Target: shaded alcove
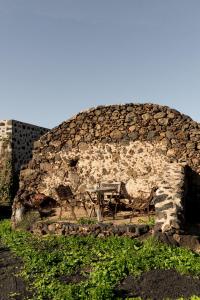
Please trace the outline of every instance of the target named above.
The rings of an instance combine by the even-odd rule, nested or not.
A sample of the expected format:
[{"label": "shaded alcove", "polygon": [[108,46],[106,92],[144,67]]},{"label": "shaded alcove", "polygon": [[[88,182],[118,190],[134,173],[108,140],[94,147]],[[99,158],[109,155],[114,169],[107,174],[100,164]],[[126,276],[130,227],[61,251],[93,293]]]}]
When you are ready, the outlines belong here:
[{"label": "shaded alcove", "polygon": [[0,206],[0,220],[9,219],[11,218],[12,211],[11,206]]},{"label": "shaded alcove", "polygon": [[200,175],[189,167],[188,165],[186,168],[186,182],[185,201],[184,209],[185,219],[185,223],[186,225],[193,224],[200,224]]}]

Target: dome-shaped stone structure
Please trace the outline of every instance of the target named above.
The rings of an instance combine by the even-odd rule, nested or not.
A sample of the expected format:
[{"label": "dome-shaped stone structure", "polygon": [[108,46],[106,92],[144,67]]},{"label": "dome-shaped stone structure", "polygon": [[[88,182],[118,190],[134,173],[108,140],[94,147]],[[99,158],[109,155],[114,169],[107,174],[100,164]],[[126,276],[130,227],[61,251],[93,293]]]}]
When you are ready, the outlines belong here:
[{"label": "dome-shaped stone structure", "polygon": [[[32,160],[25,166],[20,175],[20,188],[13,205],[13,215],[16,216],[16,207],[21,206],[30,193],[42,193],[56,200],[56,196],[54,188],[60,184],[70,185],[73,190],[74,194],[81,195],[89,188],[101,181],[118,181],[123,182],[130,197],[137,197],[139,192],[151,193],[152,187],[158,187],[154,201],[157,215],[157,227],[164,231],[179,227],[183,209],[183,202],[185,198],[188,182],[185,175],[187,165],[190,170],[193,192],[197,194],[199,184],[197,178],[200,171],[200,144],[199,140],[200,130],[200,125],[189,117],[169,107],[152,104],[131,104],[100,106],[80,113],[56,127],[43,136],[35,144]],[[196,204],[197,199],[192,196]]]}]

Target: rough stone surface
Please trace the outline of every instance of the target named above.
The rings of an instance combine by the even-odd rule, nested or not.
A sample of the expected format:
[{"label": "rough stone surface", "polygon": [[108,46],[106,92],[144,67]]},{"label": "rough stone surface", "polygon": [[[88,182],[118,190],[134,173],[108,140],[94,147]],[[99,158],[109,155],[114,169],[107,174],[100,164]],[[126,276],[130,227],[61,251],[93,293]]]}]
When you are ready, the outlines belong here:
[{"label": "rough stone surface", "polygon": [[[26,172],[22,171],[20,177],[20,190],[13,207],[14,212],[17,203],[24,203],[23,192],[32,193],[43,193],[48,196],[55,198],[54,188],[60,184],[66,184],[71,186],[75,195],[79,195],[87,189],[96,185],[101,181],[111,182],[116,181],[123,181],[129,198],[143,197],[145,202],[154,186],[158,187],[154,201],[156,211],[165,213],[163,218],[159,218],[159,230],[168,231],[173,227],[178,230],[181,224],[180,220],[183,209],[184,193],[186,189],[185,172],[185,166],[187,165],[198,175],[200,171],[200,155],[197,142],[199,137],[200,125],[188,117],[168,107],[151,104],[132,104],[101,106],[82,112],[53,129],[43,136],[35,144],[32,159],[27,166]],[[76,160],[77,164],[72,167],[69,162]],[[193,183],[195,185],[199,185],[198,181]]]},{"label": "rough stone surface", "polygon": [[137,237],[147,233],[149,230],[149,225],[117,225],[100,223],[98,224],[76,224],[64,222],[55,222],[50,224],[42,222],[39,222],[33,225],[31,229],[32,232],[37,234],[44,235],[49,234],[68,235],[85,236],[93,234],[96,237],[119,236]]},{"label": "rough stone surface", "polygon": [[11,152],[12,154],[13,166],[15,171],[19,171],[23,164],[27,163],[32,157],[33,142],[37,140],[45,133],[50,130],[45,128],[29,124],[14,120],[1,120],[0,123],[0,159],[2,158],[5,152]]},{"label": "rough stone surface", "polygon": [[[10,205],[12,198],[10,194],[13,194],[13,187],[11,188],[12,183],[17,180],[17,175],[19,171],[23,166],[29,162],[32,157],[33,142],[41,137],[42,134],[47,133],[48,129],[33,125],[13,120],[2,120],[0,123],[0,205]],[[10,179],[5,182],[8,172],[10,173]],[[27,171],[26,174],[30,175],[34,171]]]}]

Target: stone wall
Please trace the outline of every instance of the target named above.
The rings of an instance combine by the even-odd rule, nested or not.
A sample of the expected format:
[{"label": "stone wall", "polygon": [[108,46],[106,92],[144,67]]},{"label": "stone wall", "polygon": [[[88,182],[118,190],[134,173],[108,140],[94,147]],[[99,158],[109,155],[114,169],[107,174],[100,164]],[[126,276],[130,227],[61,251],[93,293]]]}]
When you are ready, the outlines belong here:
[{"label": "stone wall", "polygon": [[157,214],[157,228],[163,231],[174,229],[179,229],[183,214],[183,205],[185,198],[186,185],[184,168],[187,164],[197,175],[200,171],[200,145],[199,141],[200,125],[188,117],[168,107],[151,104],[131,104],[122,105],[102,106],[82,112],[45,134],[35,145],[33,158],[21,172],[19,196],[15,198],[15,203],[23,203],[25,195],[39,192],[55,198],[54,188],[61,183],[70,185],[77,196],[83,195],[85,190],[101,181],[122,181],[130,198],[135,198],[143,192],[144,200],[148,197],[153,187],[158,187],[154,201]]},{"label": "stone wall", "polygon": [[15,171],[19,171],[20,170],[22,165],[28,163],[32,157],[33,144],[35,140],[36,141],[43,135],[49,131],[49,129],[26,123],[14,120],[12,120],[12,149],[13,159]]},{"label": "stone wall", "polygon": [[29,161],[32,157],[33,142],[37,140],[42,134],[47,133],[48,129],[14,120],[1,120],[0,123],[0,180],[0,205],[10,205],[12,192],[11,191],[17,175],[23,165]]},{"label": "stone wall", "polygon": [[11,152],[11,144],[12,126],[12,122],[9,120],[1,120],[0,123],[0,157],[4,156],[6,152]]},{"label": "stone wall", "polygon": [[11,205],[11,199],[13,183],[13,179],[12,181],[13,176],[12,157],[12,122],[9,120],[1,120],[0,123],[0,205],[5,205],[3,206]]},{"label": "stone wall", "polygon": [[200,155],[199,149],[200,149],[199,137],[200,133],[200,125],[189,117],[181,114],[177,111],[164,106],[149,104],[129,104],[123,105],[104,106],[96,108],[80,113],[73,118],[63,123],[52,130],[39,141],[36,145],[41,151],[57,151],[65,145],[70,147],[79,146],[83,143],[89,143],[95,141],[97,144],[99,141],[111,143],[140,140],[140,141],[161,142],[163,146],[162,149],[163,153],[175,161],[185,161],[198,172],[200,172],[200,167],[199,163]]},{"label": "stone wall", "polygon": [[[33,142],[37,140],[44,134],[50,130],[45,128],[30,124],[29,124],[14,120],[1,120],[0,123],[0,158],[2,157],[3,153],[7,151],[12,152],[13,167],[15,171],[19,171],[22,165],[28,162],[32,157]],[[7,145],[5,148],[5,144]]]},{"label": "stone wall", "polygon": [[0,120],[0,134],[1,138],[3,138],[11,135],[12,127],[12,121],[10,120]]},{"label": "stone wall", "polygon": [[113,224],[107,224],[103,223],[95,224],[76,224],[64,222],[55,222],[48,224],[48,222],[39,222],[34,224],[31,228],[27,228],[33,233],[42,235],[51,234],[63,235],[68,236],[68,235],[75,236],[85,236],[92,235],[96,237],[120,236],[126,236],[131,238],[140,236],[148,232],[150,228],[148,225],[117,225],[113,226]]}]

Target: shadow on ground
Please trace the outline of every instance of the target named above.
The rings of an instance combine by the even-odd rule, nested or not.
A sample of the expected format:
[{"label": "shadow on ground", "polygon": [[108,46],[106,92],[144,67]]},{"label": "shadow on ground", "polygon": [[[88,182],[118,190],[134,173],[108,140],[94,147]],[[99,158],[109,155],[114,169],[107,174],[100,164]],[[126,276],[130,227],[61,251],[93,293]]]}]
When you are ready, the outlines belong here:
[{"label": "shadow on ground", "polygon": [[[22,265],[22,260],[14,255],[0,240],[0,300],[24,300],[31,296],[30,292],[27,291],[25,282],[18,275],[21,269]],[[1,205],[0,210],[0,220],[6,219],[10,219],[11,215],[11,208],[9,207],[2,207]]]},{"label": "shadow on ground", "polygon": [[180,274],[174,270],[153,270],[148,272],[144,273],[138,278],[134,278],[133,276],[129,276],[122,281],[115,289],[115,295],[121,299],[125,299],[128,297],[140,297],[143,299],[154,299],[158,300],[167,299],[177,299],[184,296],[184,299],[187,299],[193,295],[200,296],[200,280],[192,277]]},{"label": "shadow on ground", "polygon": [[0,241],[0,300],[21,300],[25,299],[30,296],[30,292],[27,291],[24,281],[17,275],[20,271],[21,265],[22,267],[22,262],[19,258],[14,256],[7,247],[5,247]]}]

